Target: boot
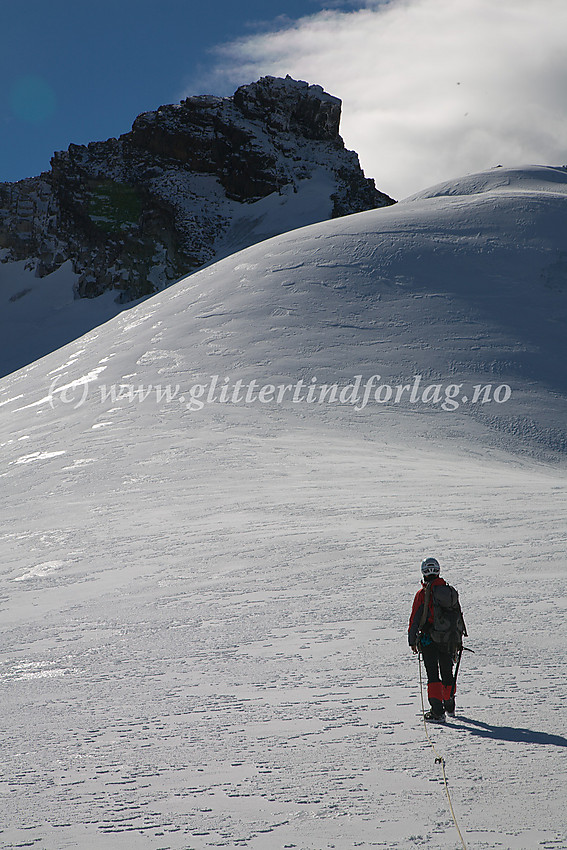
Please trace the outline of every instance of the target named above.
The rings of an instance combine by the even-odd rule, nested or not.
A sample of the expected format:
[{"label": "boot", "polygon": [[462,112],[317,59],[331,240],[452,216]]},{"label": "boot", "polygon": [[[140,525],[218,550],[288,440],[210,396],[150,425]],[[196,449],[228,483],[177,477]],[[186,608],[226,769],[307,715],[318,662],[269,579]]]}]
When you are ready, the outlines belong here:
[{"label": "boot", "polygon": [[424,714],[424,718],[426,721],[440,723],[446,723],[446,717],[445,712],[438,714],[433,711],[433,709],[431,709]]},{"label": "boot", "polygon": [[445,711],[449,716],[454,717],[455,713],[455,700],[456,699],[452,698],[448,700],[444,700],[443,705]]}]

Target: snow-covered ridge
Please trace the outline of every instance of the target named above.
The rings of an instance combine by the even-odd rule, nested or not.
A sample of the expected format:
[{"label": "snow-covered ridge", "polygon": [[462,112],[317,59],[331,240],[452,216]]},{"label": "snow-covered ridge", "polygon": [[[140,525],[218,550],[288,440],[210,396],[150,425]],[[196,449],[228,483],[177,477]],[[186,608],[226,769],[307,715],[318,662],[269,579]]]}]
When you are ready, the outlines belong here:
[{"label": "snow-covered ridge", "polygon": [[[557,170],[549,169],[551,192],[547,188],[545,168],[538,173],[539,191],[502,193],[500,189],[457,195],[447,192],[299,229],[238,252],[190,276],[77,342],[85,352],[73,367],[61,370],[63,385],[94,371],[101,359],[113,353],[112,368],[105,372],[105,384],[119,384],[123,374],[153,386],[171,383],[203,384],[213,373],[229,380],[258,380],[266,384],[304,380],[320,385],[379,375],[381,403],[389,400],[389,392],[412,412],[411,422],[431,434],[438,428],[434,410],[451,406],[445,398],[429,404],[415,403],[415,394],[396,388],[412,385],[417,374],[423,386],[460,387],[452,423],[455,435],[531,452],[543,458],[564,454],[567,444],[565,398],[567,387],[564,366],[567,335],[567,261],[564,239],[565,194],[555,192]],[[35,386],[44,369],[42,363],[13,377],[15,384],[46,399],[46,376]],[[486,403],[478,403],[484,386],[490,386]],[[491,178],[491,173],[471,180],[478,186]],[[60,366],[61,353],[44,362]]]},{"label": "snow-covered ridge", "polygon": [[534,165],[515,168],[509,168],[498,166],[491,170],[468,175],[462,178],[448,181],[441,183],[405,198],[404,202],[447,196],[463,196],[497,191],[508,192],[544,192],[549,193],[554,191],[560,194],[567,194],[567,166],[559,166],[555,167]]}]

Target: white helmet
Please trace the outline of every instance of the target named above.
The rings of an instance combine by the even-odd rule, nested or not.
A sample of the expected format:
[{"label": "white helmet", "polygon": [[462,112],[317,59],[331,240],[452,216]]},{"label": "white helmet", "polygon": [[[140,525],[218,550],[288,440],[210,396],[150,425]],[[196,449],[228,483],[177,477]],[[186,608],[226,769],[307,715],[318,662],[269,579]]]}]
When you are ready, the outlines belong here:
[{"label": "white helmet", "polygon": [[437,560],[432,557],[428,557],[422,561],[421,566],[421,572],[424,577],[434,576],[438,576],[440,573],[440,566]]}]

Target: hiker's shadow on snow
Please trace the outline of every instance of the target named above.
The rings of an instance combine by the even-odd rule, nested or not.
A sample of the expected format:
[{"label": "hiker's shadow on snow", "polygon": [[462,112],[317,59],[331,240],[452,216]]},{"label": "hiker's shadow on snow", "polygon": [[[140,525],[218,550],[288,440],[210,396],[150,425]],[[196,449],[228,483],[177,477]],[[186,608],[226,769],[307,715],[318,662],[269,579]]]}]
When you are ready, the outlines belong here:
[{"label": "hiker's shadow on snow", "polygon": [[567,738],[561,736],[528,729],[505,726],[497,726],[491,725],[462,716],[455,718],[466,724],[466,729],[470,734],[492,739],[513,742],[517,742],[533,744],[553,745],[563,747],[567,747]]}]

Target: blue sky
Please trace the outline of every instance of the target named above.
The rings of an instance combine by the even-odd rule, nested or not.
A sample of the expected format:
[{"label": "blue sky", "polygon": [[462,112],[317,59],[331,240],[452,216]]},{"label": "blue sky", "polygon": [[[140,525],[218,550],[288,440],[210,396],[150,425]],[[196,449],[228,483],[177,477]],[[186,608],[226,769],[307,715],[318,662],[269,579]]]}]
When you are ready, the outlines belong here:
[{"label": "blue sky", "polygon": [[[216,45],[282,25],[286,20],[318,12],[323,4],[313,0],[247,0],[241,4],[232,0],[90,0],[1,0],[2,49],[0,53],[1,104],[0,181],[9,181],[35,175],[47,169],[54,150],[66,149],[70,142],[85,143],[118,135],[129,130],[137,114],[180,99],[185,92],[207,75],[216,58],[210,51]],[[216,94],[232,94],[225,82],[215,81]]]},{"label": "blue sky", "polygon": [[0,181],[16,180],[48,170],[51,154],[73,144],[105,139],[128,131],[136,115],[191,94],[231,94],[237,86],[265,75],[290,76],[320,85],[343,101],[341,132],[347,146],[357,152],[366,174],[374,178],[379,189],[398,199],[436,183],[498,165],[567,165],[567,4],[562,0],[380,0],[198,0],[0,0],[1,52]]}]

